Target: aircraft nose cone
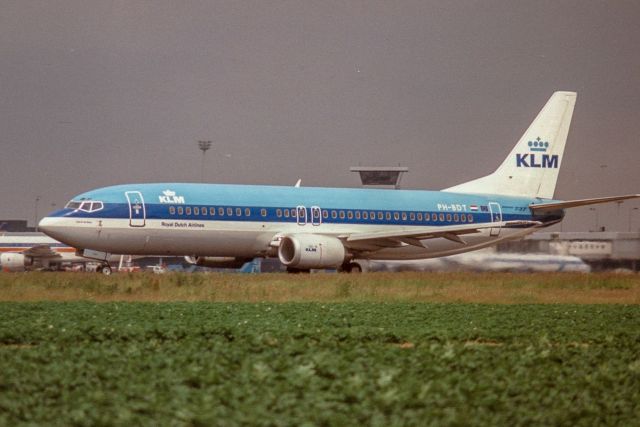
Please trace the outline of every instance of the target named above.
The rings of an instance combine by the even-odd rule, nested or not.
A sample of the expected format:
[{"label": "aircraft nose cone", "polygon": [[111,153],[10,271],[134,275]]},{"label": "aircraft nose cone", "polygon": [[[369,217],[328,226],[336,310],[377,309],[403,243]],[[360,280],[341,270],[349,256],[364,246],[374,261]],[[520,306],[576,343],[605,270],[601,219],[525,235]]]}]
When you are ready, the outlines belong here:
[{"label": "aircraft nose cone", "polygon": [[56,238],[59,233],[60,229],[59,224],[59,219],[54,217],[45,217],[39,222],[38,226],[38,230],[43,232],[51,237]]}]

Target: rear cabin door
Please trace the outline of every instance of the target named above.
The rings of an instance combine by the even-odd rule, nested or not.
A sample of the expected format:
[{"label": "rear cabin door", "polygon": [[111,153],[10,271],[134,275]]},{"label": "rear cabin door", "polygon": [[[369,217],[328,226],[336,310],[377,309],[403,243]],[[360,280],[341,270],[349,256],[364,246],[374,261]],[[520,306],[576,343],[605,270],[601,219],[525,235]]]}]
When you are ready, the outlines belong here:
[{"label": "rear cabin door", "polygon": [[[494,202],[490,202],[488,205],[491,217],[491,222],[502,222],[502,216],[501,207],[499,203]],[[490,229],[490,236],[499,236],[501,227],[495,227]]]},{"label": "rear cabin door", "polygon": [[142,194],[138,191],[128,191],[124,193],[128,201],[129,213],[129,223],[131,227],[144,227],[146,223],[146,211],[144,201]]}]

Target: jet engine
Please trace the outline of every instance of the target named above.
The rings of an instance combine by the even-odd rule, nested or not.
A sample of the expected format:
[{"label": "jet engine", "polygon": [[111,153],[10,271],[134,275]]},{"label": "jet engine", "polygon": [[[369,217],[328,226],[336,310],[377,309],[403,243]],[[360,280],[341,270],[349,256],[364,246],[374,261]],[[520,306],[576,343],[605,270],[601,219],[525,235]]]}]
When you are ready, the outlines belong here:
[{"label": "jet engine", "polygon": [[338,268],[343,264],[346,258],[347,254],[344,246],[340,240],[334,237],[311,234],[295,234],[284,236],[281,240],[278,251],[278,256],[282,264],[288,267],[302,270],[311,269]]},{"label": "jet engine", "polygon": [[16,272],[20,272],[25,271],[26,267],[32,265],[32,259],[20,253],[2,253],[0,256],[0,263],[3,271]]},{"label": "jet engine", "polygon": [[188,263],[200,266],[212,268],[230,268],[235,269],[240,268],[247,262],[252,260],[249,258],[223,257],[212,257],[190,256],[185,256],[185,259]]}]

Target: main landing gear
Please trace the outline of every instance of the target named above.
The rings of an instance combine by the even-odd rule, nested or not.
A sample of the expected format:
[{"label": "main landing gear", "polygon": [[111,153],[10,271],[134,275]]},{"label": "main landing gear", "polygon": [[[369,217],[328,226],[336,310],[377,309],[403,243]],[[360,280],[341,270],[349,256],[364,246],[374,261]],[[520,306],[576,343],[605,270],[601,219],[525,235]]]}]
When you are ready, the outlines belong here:
[{"label": "main landing gear", "polygon": [[340,267],[339,272],[348,273],[360,273],[363,271],[362,267],[359,263],[355,262],[349,262],[344,264],[343,264],[341,268]]},{"label": "main landing gear", "polygon": [[111,275],[113,271],[109,264],[104,264],[102,265],[97,267],[96,271],[105,275]]}]

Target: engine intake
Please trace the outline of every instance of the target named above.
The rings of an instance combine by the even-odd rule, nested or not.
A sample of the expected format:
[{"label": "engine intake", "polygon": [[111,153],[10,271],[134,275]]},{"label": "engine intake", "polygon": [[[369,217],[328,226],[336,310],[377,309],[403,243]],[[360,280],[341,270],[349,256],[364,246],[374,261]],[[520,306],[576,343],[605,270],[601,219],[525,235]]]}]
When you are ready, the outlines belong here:
[{"label": "engine intake", "polygon": [[311,234],[295,234],[282,237],[278,251],[278,256],[282,264],[288,267],[299,269],[309,269],[338,268],[344,263],[347,253],[344,246],[340,240],[334,237]]},{"label": "engine intake", "polygon": [[2,253],[0,256],[0,264],[3,271],[12,272],[20,272],[25,271],[26,267],[32,265],[32,259],[27,257],[23,254],[19,253]]}]

